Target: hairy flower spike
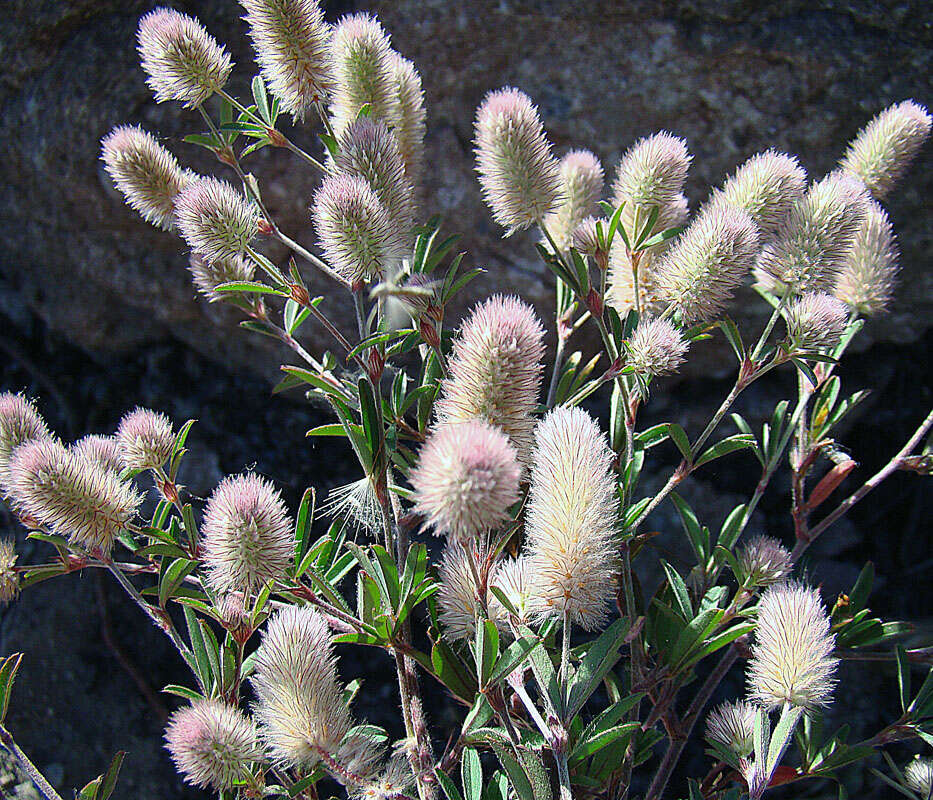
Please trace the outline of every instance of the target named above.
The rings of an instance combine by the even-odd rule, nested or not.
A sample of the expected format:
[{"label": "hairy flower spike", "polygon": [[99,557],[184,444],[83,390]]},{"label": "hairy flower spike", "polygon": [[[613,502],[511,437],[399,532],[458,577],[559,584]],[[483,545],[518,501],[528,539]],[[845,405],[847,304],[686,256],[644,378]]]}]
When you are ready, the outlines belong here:
[{"label": "hairy flower spike", "polygon": [[702,210],[657,266],[657,282],[661,295],[673,305],[685,324],[715,320],[722,312],[749,271],[758,252],[760,234],[748,212],[721,202],[714,201]]},{"label": "hairy flower spike", "polygon": [[189,258],[188,269],[193,282],[199,293],[211,303],[229,299],[229,295],[217,291],[218,286],[227,283],[251,281],[255,274],[255,264],[251,259],[241,256],[215,261],[209,260],[197,252],[192,252]]},{"label": "hairy flower spike", "polygon": [[140,19],[137,36],[141,65],[149,77],[147,82],[158,103],[173,100],[183,103],[185,107],[195,108],[224,86],[234,64],[227,53],[196,19],[168,8],[157,8]]},{"label": "hairy flower spike", "polygon": [[0,604],[9,603],[17,597],[20,589],[19,574],[14,570],[18,557],[15,547],[15,541],[11,538],[0,538]]},{"label": "hairy flower spike", "polygon": [[666,132],[660,132],[636,142],[623,156],[617,168],[612,190],[616,207],[624,202],[629,206],[649,207],[654,206],[662,207],[676,201],[681,194],[692,158],[687,149],[685,141]]},{"label": "hairy flower spike", "polygon": [[405,170],[405,165],[396,137],[383,122],[362,116],[347,126],[339,140],[339,150],[335,160],[337,172],[363,178],[369,183],[392,222],[395,236],[406,246],[411,237],[414,217],[414,190]]},{"label": "hairy flower spike", "polygon": [[811,187],[805,196],[795,204],[776,232],[774,240],[766,243],[759,256],[756,268],[758,284],[779,294],[789,290],[795,293],[832,290],[867,210],[869,199],[863,185],[851,177],[839,172],[831,174]]},{"label": "hairy flower spike", "polygon": [[808,708],[827,705],[836,682],[834,676],[839,661],[831,656],[836,638],[830,632],[831,622],[816,590],[792,581],[770,587],[762,594],[758,608],[758,618],[748,671],[749,692],[752,699],[770,709],[786,704]]},{"label": "hairy flower spike", "polygon": [[523,230],[539,222],[556,209],[561,198],[561,180],[559,162],[554,158],[536,107],[527,95],[515,88],[506,88],[488,93],[477,111],[474,127],[476,166],[484,199],[491,210],[495,221],[512,232]]},{"label": "hairy flower spike", "polygon": [[570,621],[588,630],[597,630],[606,617],[608,603],[613,594],[617,545],[616,538],[617,496],[611,471],[612,453],[595,420],[579,407],[560,407],[550,412],[537,426],[526,524],[529,552],[536,591],[532,600],[535,611],[541,618],[569,616]]},{"label": "hairy flower spike", "polygon": [[714,196],[728,204],[745,210],[765,236],[773,234],[794,205],[805,194],[807,179],[806,173],[794,157],[771,150],[751,156]]},{"label": "hairy flower spike", "polygon": [[[571,245],[574,232],[583,221],[594,209],[602,193],[604,178],[603,169],[597,157],[588,150],[572,150],[560,160],[560,199],[557,209],[548,214],[544,220],[544,225],[555,241],[560,251],[567,251]],[[549,243],[545,240],[544,244],[549,247]]]},{"label": "hairy flower spike", "polygon": [[788,333],[791,339],[800,349],[809,350],[824,347],[833,347],[838,343],[847,325],[847,309],[843,303],[831,295],[822,293],[809,293],[795,300],[786,311]]},{"label": "hairy flower spike", "polygon": [[480,613],[477,596],[477,587],[466,549],[451,540],[444,549],[439,566],[440,587],[438,591],[439,616],[445,634],[450,641],[471,641],[474,637],[476,617]]},{"label": "hairy flower spike", "polygon": [[236,258],[241,255],[258,232],[258,214],[255,205],[229,183],[212,177],[205,177],[193,182],[178,195],[176,202],[176,222],[183,238],[191,249],[210,261],[222,261]]},{"label": "hairy flower spike", "polygon": [[202,527],[204,554],[208,581],[214,590],[224,593],[238,591],[249,593],[258,590],[267,582],[283,579],[293,556],[293,537],[291,524],[281,495],[269,482],[253,473],[226,477],[215,489],[207,503]]},{"label": "hairy flower spike", "polygon": [[851,143],[840,162],[841,169],[862,181],[875,198],[883,199],[892,189],[929,136],[933,120],[925,107],[911,100],[907,100],[892,106],[879,113],[862,129]]},{"label": "hairy flower spike", "polygon": [[886,212],[877,202],[872,202],[845,257],[833,292],[835,296],[853,310],[865,315],[876,315],[885,311],[889,305],[892,297],[898,270],[898,251],[891,223]]},{"label": "hairy flower spike", "polygon": [[125,468],[121,447],[116,437],[93,434],[82,437],[69,448],[84,458],[96,464],[105,470],[119,476]]},{"label": "hairy flower spike", "polygon": [[331,41],[336,81],[330,108],[335,132],[339,137],[366,104],[370,107],[370,116],[388,123],[393,123],[393,62],[389,36],[376,18],[363,12],[343,17],[335,27]]},{"label": "hairy flower spike", "polygon": [[643,375],[659,376],[675,373],[684,360],[684,356],[689,346],[675,326],[667,320],[661,318],[652,320],[641,320],[628,342],[628,364],[634,367],[636,372]]},{"label": "hairy flower spike", "polygon": [[158,143],[152,135],[137,126],[122,125],[114,128],[101,142],[101,158],[109,175],[130,206],[149,222],[167,231],[173,227],[176,196],[191,182],[191,175],[181,168],[173,155]]},{"label": "hairy flower spike", "polygon": [[739,564],[745,577],[745,585],[750,586],[767,586],[782,581],[790,575],[793,565],[790,553],[783,547],[779,541],[771,537],[760,535],[751,538],[739,551],[737,558]]},{"label": "hairy flower spike", "polygon": [[7,392],[0,394],[0,490],[6,491],[5,485],[8,475],[8,469],[11,457],[15,449],[26,442],[35,439],[47,439],[51,437],[47,424],[35,407],[33,401],[20,394]]},{"label": "hairy flower spike", "polygon": [[404,253],[404,246],[397,227],[367,180],[361,177],[348,175],[333,175],[324,179],[314,196],[312,214],[319,243],[332,267],[350,284],[372,279],[392,270]]},{"label": "hairy flower spike", "polygon": [[200,699],[172,714],[165,732],[166,746],[178,771],[182,774],[187,782],[202,788],[212,787],[220,791],[231,789],[243,777],[251,762],[261,761],[263,755],[254,725],[242,711],[220,700],[212,699]]},{"label": "hairy flower spike", "polygon": [[[530,624],[532,613],[532,603],[535,591],[535,579],[532,562],[525,553],[516,558],[503,557],[495,566],[489,583],[503,592],[518,613],[518,621],[523,624]],[[490,593],[488,600],[490,616],[502,633],[511,634],[509,623],[509,613],[495,595]]]},{"label": "hairy flower spike", "polygon": [[175,442],[175,435],[170,421],[167,416],[148,409],[138,407],[121,418],[116,435],[120,445],[125,466],[137,470],[161,468],[171,455]]},{"label": "hairy flower spike", "polygon": [[[597,218],[594,216],[587,216],[579,223],[573,231],[571,237],[571,245],[584,256],[595,257],[599,247],[599,242],[597,234]],[[608,222],[603,218],[602,223],[604,234],[608,229]]]},{"label": "hairy flower spike", "polygon": [[66,537],[73,543],[91,551],[107,555],[111,550],[115,536],[129,524],[142,500],[129,483],[123,482],[113,473],[50,438],[29,440],[15,450],[10,461],[6,488],[18,509],[54,533]]},{"label": "hairy flower spike", "polygon": [[390,63],[392,74],[392,97],[394,132],[397,139],[408,179],[413,185],[417,184],[423,168],[425,125],[426,114],[424,106],[424,95],[421,77],[413,63],[393,50],[390,55]]},{"label": "hairy flower spike", "polygon": [[244,19],[248,22],[261,73],[272,95],[280,101],[281,109],[297,119],[302,119],[315,102],[323,102],[333,89],[334,83],[332,56],[330,48],[330,27],[326,22],[318,0],[239,0],[247,13]]},{"label": "hairy flower spike", "polygon": [[436,533],[446,533],[465,545],[477,536],[500,526],[509,519],[508,508],[519,500],[519,482],[521,471],[514,448],[504,432],[481,420],[471,420],[466,422],[440,426],[430,437],[421,452],[418,466],[409,477],[415,491],[415,509],[426,516],[427,523],[433,526]]},{"label": "hairy flower spike", "polygon": [[918,793],[921,798],[929,798],[933,793],[933,759],[927,758],[921,758],[917,756],[905,766],[903,771],[907,786],[913,791]]},{"label": "hairy flower spike", "polygon": [[753,751],[753,736],[757,707],[753,704],[742,701],[726,702],[710,712],[707,718],[705,737],[710,743],[716,743],[730,750],[741,758],[747,757]]},{"label": "hairy flower spike", "polygon": [[449,362],[448,377],[442,384],[442,394],[435,408],[439,424],[457,423],[475,419],[484,420],[506,433],[517,451],[521,463],[526,464],[533,444],[534,421],[532,415],[536,406],[542,377],[543,328],[533,309],[516,297],[496,295],[476,307],[462,325]]}]

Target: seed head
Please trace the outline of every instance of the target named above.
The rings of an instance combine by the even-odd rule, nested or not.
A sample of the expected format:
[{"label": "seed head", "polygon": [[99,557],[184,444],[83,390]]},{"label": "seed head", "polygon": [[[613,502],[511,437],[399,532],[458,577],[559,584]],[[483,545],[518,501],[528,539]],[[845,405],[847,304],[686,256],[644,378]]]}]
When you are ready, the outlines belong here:
[{"label": "seed head", "polygon": [[795,157],[771,150],[753,156],[740,166],[715,197],[748,213],[759,228],[763,236],[769,236],[775,232],[796,202],[802,198],[806,190],[807,176]]},{"label": "seed head", "polygon": [[232,258],[211,261],[196,252],[191,252],[188,268],[194,284],[198,291],[211,303],[230,298],[228,294],[216,292],[217,287],[226,283],[252,281],[255,273],[255,265],[253,261],[243,256],[236,256]]},{"label": "seed head", "polygon": [[380,532],[383,525],[379,500],[376,495],[372,480],[368,475],[358,480],[329,490],[327,501],[322,507],[322,511],[329,516],[341,519],[356,530],[371,534]]},{"label": "seed head", "polygon": [[[489,583],[503,592],[518,612],[518,621],[523,624],[528,624],[531,619],[531,609],[535,588],[533,566],[527,555],[523,554],[516,558],[503,557],[496,565]],[[494,594],[490,593],[488,597],[490,616],[502,633],[511,633],[509,622],[509,613]]]},{"label": "seed head", "polygon": [[660,132],[637,141],[623,156],[616,170],[616,178],[612,188],[616,207],[625,201],[626,206],[661,207],[676,202],[681,194],[692,158],[687,149],[685,141],[666,132]]},{"label": "seed head", "polygon": [[250,763],[260,761],[263,757],[255,728],[251,720],[237,708],[217,699],[199,699],[172,714],[165,732],[166,746],[178,771],[188,783],[204,788],[212,787],[219,791],[230,789],[242,778]]},{"label": "seed head", "polygon": [[414,777],[412,773],[409,759],[404,747],[400,747],[389,761],[384,771],[373,779],[352,789],[349,796],[356,800],[396,800],[418,793],[412,789]]},{"label": "seed head", "polygon": [[533,309],[516,297],[496,295],[476,307],[462,325],[448,365],[448,378],[442,383],[442,395],[435,408],[439,424],[457,423],[475,419],[484,420],[507,434],[516,450],[521,463],[526,464],[531,451],[534,425],[532,414],[536,406],[542,376],[543,328]]},{"label": "seed head", "polygon": [[11,538],[0,538],[0,604],[9,603],[17,597],[20,589],[19,576],[14,568],[18,558],[15,548],[15,541]]},{"label": "seed head", "polygon": [[534,610],[541,618],[556,617],[568,613],[571,621],[588,630],[597,630],[606,617],[608,603],[613,593],[617,544],[616,539],[617,496],[611,471],[612,453],[595,420],[579,407],[559,407],[543,418],[537,425],[526,526],[535,591],[532,601]]},{"label": "seed head", "polygon": [[338,142],[339,150],[334,164],[339,173],[360,177],[366,180],[375,193],[392,222],[395,236],[407,245],[413,225],[414,211],[414,200],[413,187],[406,174],[404,161],[396,137],[383,122],[367,117],[360,117],[346,127]]},{"label": "seed head", "polygon": [[746,757],[752,753],[755,718],[757,714],[757,707],[750,703],[740,701],[736,702],[726,702],[708,714],[705,737],[711,743],[715,743],[723,746],[741,758]]},{"label": "seed head", "polygon": [[203,27],[196,19],[168,8],[157,8],[140,19],[137,35],[141,64],[148,77],[147,82],[158,103],[174,99],[189,108],[195,108],[224,86],[234,64],[224,49]]},{"label": "seed head", "polygon": [[786,314],[788,333],[791,339],[800,349],[809,350],[825,347],[834,347],[839,341],[846,328],[848,315],[846,307],[842,302],[831,295],[823,293],[809,293],[795,300],[787,310]]},{"label": "seed head", "polygon": [[121,418],[116,435],[121,448],[124,466],[137,470],[161,468],[171,455],[175,442],[175,436],[171,422],[167,416],[144,408],[138,407]]},{"label": "seed head", "polygon": [[346,126],[356,119],[361,109],[367,104],[370,108],[370,116],[388,123],[395,122],[392,116],[393,74],[393,62],[389,36],[376,18],[364,12],[345,16],[336,24],[331,41],[336,82],[330,106],[335,131],[338,136],[342,134]]},{"label": "seed head", "polygon": [[221,261],[233,259],[241,255],[258,232],[258,214],[254,204],[227,182],[213,177],[205,177],[194,181],[179,194],[176,201],[176,222],[183,238],[191,249],[210,261]]},{"label": "seed head", "polygon": [[646,319],[640,321],[628,342],[628,364],[634,366],[636,372],[643,375],[659,376],[675,373],[684,360],[684,356],[689,346],[676,327],[666,319],[659,318],[654,320]]},{"label": "seed head", "polygon": [[446,636],[450,641],[471,641],[474,635],[476,618],[480,613],[477,596],[477,587],[470,564],[467,549],[451,540],[444,549],[439,567],[440,587],[438,591],[439,617]]},{"label": "seed head", "polygon": [[445,533],[464,544],[476,537],[500,526],[509,519],[508,508],[519,500],[519,481],[521,473],[515,450],[504,432],[481,420],[472,420],[461,423],[442,425],[434,431],[422,449],[418,466],[411,474],[410,479],[415,491],[415,509],[426,516],[426,521],[438,534]]},{"label": "seed head", "polygon": [[404,253],[404,247],[397,227],[365,178],[347,175],[333,175],[324,179],[314,196],[312,214],[319,243],[332,267],[351,284],[372,279],[390,271],[399,261]]},{"label": "seed head", "polygon": [[142,499],[129,483],[120,481],[116,475],[51,438],[29,440],[14,451],[9,463],[7,490],[17,508],[53,533],[66,537],[73,543],[94,552],[109,554],[115,537],[132,519]]},{"label": "seed head", "polygon": [[123,472],[125,465],[120,444],[115,436],[91,434],[83,437],[71,445],[70,449],[89,461],[118,476]]},{"label": "seed head", "polygon": [[919,794],[921,798],[929,798],[933,792],[933,759],[921,758],[917,756],[904,767],[904,775],[908,788]]},{"label": "seed head", "polygon": [[425,120],[424,95],[421,77],[413,63],[392,50],[389,60],[392,74],[391,93],[393,110],[391,116],[395,120],[394,132],[397,139],[404,163],[407,177],[412,184],[416,185],[422,173],[424,152]]},{"label": "seed head", "polygon": [[851,246],[846,252],[833,294],[850,308],[864,315],[876,315],[886,310],[892,298],[898,270],[898,251],[892,227],[887,214],[877,202],[871,202]]},{"label": "seed head", "polygon": [[272,95],[280,101],[282,111],[290,113],[297,119],[303,119],[308,110],[318,101],[324,101],[333,89],[334,82],[332,56],[330,46],[330,27],[326,22],[318,0],[240,0],[247,13],[244,18],[250,26],[250,34],[262,76]]},{"label": "seed head", "polygon": [[830,631],[830,620],[817,591],[797,582],[791,581],[768,588],[762,595],[758,607],[758,618],[748,671],[749,692],[753,700],[772,710],[784,704],[812,708],[827,705],[836,682],[834,675],[839,661],[831,656],[836,638]]},{"label": "seed head", "polygon": [[862,181],[873,196],[882,200],[892,189],[922,146],[931,131],[931,116],[925,107],[911,100],[907,100],[889,107],[877,115],[861,130],[850,144],[840,163],[841,169]]},{"label": "seed head", "polygon": [[721,202],[714,201],[701,211],[679,239],[665,255],[657,267],[657,281],[660,292],[676,309],[686,324],[717,319],[751,268],[759,247],[759,232],[750,215],[745,211]]},{"label": "seed head", "polygon": [[337,676],[337,664],[329,629],[323,617],[311,608],[290,606],[278,611],[268,623],[255,657],[255,667],[251,682],[258,699],[253,713],[260,727],[260,734],[272,759],[283,767],[313,767],[325,755],[336,754],[352,723]]},{"label": "seed head", "polygon": [[0,489],[6,491],[5,484],[8,477],[9,463],[14,450],[22,444],[32,439],[47,439],[51,437],[47,424],[35,407],[33,401],[20,394],[6,392],[0,395]]},{"label": "seed head", "polygon": [[204,554],[208,582],[216,591],[224,593],[238,591],[248,593],[258,590],[267,582],[283,579],[293,556],[294,542],[290,518],[280,494],[269,482],[253,473],[226,477],[215,489],[207,503],[202,527]]},{"label": "seed head", "polygon": [[[544,220],[545,227],[554,239],[560,251],[567,251],[571,245],[574,232],[587,215],[592,212],[602,193],[604,177],[603,169],[597,157],[588,150],[572,150],[560,160],[560,198],[557,208],[546,216]],[[547,240],[541,243],[549,247]]]},{"label": "seed head", "polygon": [[122,125],[114,128],[101,142],[101,158],[109,175],[130,206],[147,221],[165,230],[171,229],[174,223],[175,199],[191,180],[190,174],[182,169],[173,155],[158,143],[152,135],[137,126]]},{"label": "seed head", "polygon": [[488,93],[477,111],[474,127],[476,166],[484,198],[496,222],[508,229],[509,234],[528,228],[556,209],[561,196],[560,166],[553,155],[536,107],[527,95],[515,88],[505,88]]},{"label": "seed head", "polygon": [[771,537],[760,535],[752,538],[741,548],[738,554],[738,562],[745,577],[745,585],[750,586],[767,586],[782,581],[790,575],[793,565],[790,553],[783,547],[779,541]]},{"label": "seed head", "polygon": [[832,290],[867,210],[869,199],[863,185],[853,177],[837,172],[812,185],[806,195],[796,202],[777,230],[774,240],[766,243],[759,256],[755,272],[759,285],[781,294],[788,289],[796,293]]}]

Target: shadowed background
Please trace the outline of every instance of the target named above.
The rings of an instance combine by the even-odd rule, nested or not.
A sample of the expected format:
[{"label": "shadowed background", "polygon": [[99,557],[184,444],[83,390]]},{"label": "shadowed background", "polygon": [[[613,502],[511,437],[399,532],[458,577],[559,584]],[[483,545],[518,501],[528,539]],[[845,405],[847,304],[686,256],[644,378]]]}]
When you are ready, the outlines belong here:
[{"label": "shadowed background", "polygon": [[[12,0],[0,22],[0,322],[4,354],[0,388],[28,391],[63,437],[113,429],[121,414],[138,402],[168,412],[176,424],[197,416],[185,479],[196,496],[206,496],[223,474],[254,466],[284,485],[293,509],[304,486],[329,487],[354,477],[349,453],[332,444],[309,445],[303,432],[324,419],[294,399],[268,399],[269,380],[282,358],[193,297],[182,241],[148,226],[123,204],[98,162],[98,141],[115,123],[136,122],[160,136],[184,164],[202,172],[223,170],[181,137],[200,128],[198,117],[172,104],[155,105],[137,65],[134,37],[136,21],[153,3]],[[429,117],[423,207],[444,214],[446,229],[462,233],[468,263],[489,270],[466,294],[473,299],[507,287],[536,303],[546,321],[553,285],[526,236],[503,242],[481,203],[472,170],[471,141],[473,111],[488,89],[514,84],[534,97],[557,152],[584,146],[599,154],[608,173],[635,139],[663,128],[686,138],[695,158],[686,190],[693,208],[746,157],[770,146],[795,154],[814,178],[831,169],[850,138],[877,110],[909,96],[929,106],[933,19],[926,3],[821,2],[460,2],[326,3],[330,20],[349,10],[373,10],[423,76]],[[120,795],[153,798],[184,794],[160,746],[159,706],[173,707],[170,697],[148,702],[133,674],[135,664],[152,690],[183,677],[172,653],[108,582],[88,573],[38,587],[4,614],[0,652],[28,652],[9,720],[22,745],[65,793],[98,774],[116,749],[129,749]],[[846,433],[864,480],[907,435],[930,406],[929,358],[933,279],[929,262],[933,147],[927,146],[887,205],[900,242],[904,270],[893,313],[868,325],[860,338],[868,357],[851,356],[842,371],[855,388],[878,389]],[[930,599],[910,592],[932,556],[925,526],[932,505],[920,482],[900,475],[849,521],[834,528],[811,567],[827,598],[848,587],[866,557],[879,562],[878,610],[917,618],[930,615]],[[695,431],[728,388],[722,351],[703,346],[685,382],[657,389],[648,419],[676,420]],[[260,178],[267,204],[286,232],[311,246],[307,206],[316,181],[284,153],[267,148],[247,162]],[[242,97],[255,71],[237,4],[220,1],[173,4],[199,17],[238,62],[230,87]],[[711,528],[740,500],[753,470],[748,455],[709,471],[688,490]],[[395,706],[387,660],[349,653],[343,672],[368,676],[360,713],[381,724],[392,724]],[[868,727],[892,716],[873,694],[890,689],[892,676],[874,667],[844,703],[862,705]],[[749,393],[740,408],[755,420],[794,390],[780,375]],[[776,536],[789,530],[782,488],[755,524]],[[735,315],[746,330],[760,319],[762,305],[738,302]],[[651,521],[675,542],[679,528],[668,510]],[[310,126],[292,132],[306,149],[319,149]],[[320,332],[308,328],[306,345],[315,350],[326,344]],[[24,558],[41,559],[48,553],[25,544]],[[438,696],[434,716],[443,726],[447,710]],[[313,291],[326,292],[325,284],[309,274]],[[4,511],[3,528],[16,528]]]}]

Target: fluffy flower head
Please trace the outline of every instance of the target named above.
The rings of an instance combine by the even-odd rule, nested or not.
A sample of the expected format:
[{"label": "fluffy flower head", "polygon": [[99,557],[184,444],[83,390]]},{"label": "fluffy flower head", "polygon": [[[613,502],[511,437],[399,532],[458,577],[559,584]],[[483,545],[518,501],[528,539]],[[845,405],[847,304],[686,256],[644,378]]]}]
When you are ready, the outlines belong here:
[{"label": "fluffy flower head", "polygon": [[882,199],[890,192],[924,143],[931,130],[931,116],[925,107],[911,100],[907,100],[892,106],[879,113],[862,129],[850,144],[839,165],[842,169],[862,181],[875,198]]},{"label": "fluffy flower head", "polygon": [[477,596],[477,588],[467,551],[463,546],[452,541],[444,548],[439,567],[440,586],[438,592],[439,617],[446,636],[452,642],[472,640],[474,636],[476,617],[480,613]]},{"label": "fluffy flower head", "polygon": [[223,88],[234,65],[227,53],[196,19],[168,8],[157,8],[140,19],[137,36],[141,64],[148,77],[147,82],[158,103],[170,100],[178,101],[190,108],[197,107],[216,91]]},{"label": "fluffy flower head", "polygon": [[171,715],[165,734],[166,746],[177,769],[188,783],[204,788],[212,787],[220,791],[230,789],[241,779],[249,764],[262,759],[263,755],[254,725],[239,709],[215,699],[199,699]]},{"label": "fluffy flower head", "polygon": [[474,127],[476,166],[484,199],[491,210],[495,221],[512,232],[528,228],[556,209],[561,196],[561,181],[559,164],[552,154],[537,109],[527,95],[513,87],[489,92],[477,111]]},{"label": "fluffy flower head", "polygon": [[410,480],[415,490],[416,510],[424,514],[437,533],[448,533],[455,539],[464,543],[504,523],[509,517],[507,509],[519,499],[519,482],[521,471],[514,448],[504,432],[481,420],[471,420],[461,423],[442,425],[436,429],[423,448],[417,468],[412,472]]},{"label": "fluffy flower head", "polygon": [[138,470],[162,467],[170,456],[174,447],[175,437],[171,422],[166,415],[147,409],[138,407],[121,418],[116,435],[122,451],[122,456],[125,466]]},{"label": "fluffy flower head", "polygon": [[592,212],[602,193],[604,178],[603,169],[597,157],[588,150],[573,150],[565,155],[560,162],[560,199],[557,209],[546,216],[543,223],[561,251],[569,250],[575,230],[588,214]]},{"label": "fluffy flower head", "polygon": [[241,0],[241,4],[247,12],[246,17],[261,73],[273,96],[279,99],[282,110],[301,120],[316,101],[323,101],[333,88],[333,70],[330,47],[330,28],[326,22],[318,0]]},{"label": "fluffy flower head", "polygon": [[762,594],[758,608],[758,618],[748,671],[749,694],[753,700],[770,709],[776,708],[785,703],[806,708],[813,708],[827,705],[836,682],[834,675],[839,661],[831,656],[836,638],[830,632],[831,622],[817,590],[792,581],[770,587]]},{"label": "fluffy flower head", "polygon": [[[532,600],[535,590],[533,567],[530,559],[525,553],[515,558],[503,557],[495,565],[490,581],[491,585],[501,590],[518,613],[519,622],[526,625],[530,622],[532,614]],[[491,593],[488,599],[490,616],[502,633],[511,633],[508,618],[509,613],[495,595]]]},{"label": "fluffy flower head", "polygon": [[535,588],[533,603],[536,613],[545,618],[567,614],[572,622],[588,630],[596,630],[605,618],[614,585],[617,502],[614,480],[610,469],[612,454],[595,420],[579,407],[559,407],[543,418],[537,425],[526,524],[526,532]]},{"label": "fluffy flower head", "polygon": [[750,703],[739,701],[737,702],[725,702],[711,712],[707,718],[705,737],[709,742],[719,744],[743,758],[751,754],[753,747],[753,734],[757,707]]},{"label": "fluffy flower head", "polygon": [[242,254],[258,232],[258,215],[256,207],[228,182],[212,177],[205,177],[197,180],[185,188],[178,196],[176,202],[176,222],[183,238],[192,250],[197,252],[210,261],[221,261],[236,258]]},{"label": "fluffy flower head", "polygon": [[659,376],[675,373],[684,360],[684,356],[689,346],[676,327],[666,319],[659,318],[652,320],[641,320],[628,342],[629,351],[627,363],[635,367],[636,372],[643,375]]},{"label": "fluffy flower head", "polygon": [[107,471],[119,476],[125,468],[120,445],[116,437],[94,434],[89,434],[76,441],[70,448],[84,458],[98,465]]},{"label": "fluffy flower head", "polygon": [[216,291],[217,287],[226,283],[251,281],[255,273],[255,265],[253,261],[243,256],[211,261],[198,253],[192,252],[189,258],[188,269],[194,284],[200,294],[212,303],[225,299],[225,294]]},{"label": "fluffy flower head", "polygon": [[48,426],[31,400],[20,394],[7,392],[0,394],[0,488],[4,488],[8,467],[13,451],[20,445],[32,439],[45,439],[50,437]]},{"label": "fluffy flower head", "polygon": [[805,194],[807,178],[806,173],[794,157],[771,150],[751,156],[725,184],[717,196],[727,203],[742,209],[748,213],[764,235],[769,235],[775,232],[792,207]]},{"label": "fluffy flower head", "polygon": [[778,540],[767,536],[760,535],[751,538],[739,551],[737,560],[746,578],[746,586],[767,586],[783,580],[789,576],[793,567],[791,555],[781,544]]},{"label": "fluffy flower head", "polygon": [[919,794],[923,798],[929,798],[933,792],[933,759],[917,757],[904,767],[904,775],[908,787]]},{"label": "fluffy flower head", "polygon": [[616,206],[624,202],[628,206],[663,206],[676,200],[682,191],[692,157],[688,152],[685,141],[667,132],[660,132],[637,141],[623,156],[616,170],[616,177],[612,188]]},{"label": "fluffy flower head", "polygon": [[871,202],[866,214],[845,257],[833,292],[835,296],[850,308],[864,315],[874,315],[884,312],[889,306],[893,293],[898,270],[898,251],[891,223],[886,212],[877,202]]},{"label": "fluffy flower head", "polygon": [[411,61],[392,51],[390,55],[392,100],[394,125],[394,132],[399,145],[408,178],[413,184],[417,183],[423,168],[425,125],[424,95],[421,76]]},{"label": "fluffy flower head", "polygon": [[0,543],[0,604],[7,603],[15,599],[19,592],[20,587],[19,580],[19,575],[14,569],[18,557],[15,547],[15,541],[11,538],[1,538]]},{"label": "fluffy flower head", "polygon": [[831,295],[823,293],[809,293],[795,300],[786,311],[789,337],[801,348],[807,350],[823,347],[832,347],[838,343],[847,325],[847,308],[841,301]]},{"label": "fluffy flower head", "polygon": [[215,489],[207,503],[202,526],[204,553],[208,581],[216,591],[225,593],[234,591],[253,592],[267,582],[283,578],[293,556],[293,537],[291,524],[281,495],[269,482],[253,473],[226,477]]}]

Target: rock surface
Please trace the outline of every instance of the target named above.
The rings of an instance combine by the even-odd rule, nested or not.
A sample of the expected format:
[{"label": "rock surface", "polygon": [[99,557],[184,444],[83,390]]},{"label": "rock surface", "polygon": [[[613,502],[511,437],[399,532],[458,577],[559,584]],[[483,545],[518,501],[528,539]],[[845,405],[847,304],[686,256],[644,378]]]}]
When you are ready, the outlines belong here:
[{"label": "rock surface", "polygon": [[[557,151],[584,146],[596,151],[609,173],[622,152],[639,137],[664,128],[687,138],[695,158],[687,189],[693,208],[746,157],[771,145],[798,155],[814,177],[829,171],[850,137],[878,110],[904,97],[931,102],[931,13],[925,3],[821,2],[766,3],[665,1],[629,3],[537,0],[453,4],[442,0],[389,0],[370,4],[327,3],[330,19],[354,7],[374,9],[392,34],[395,46],[418,65],[424,77],[429,115],[424,209],[443,212],[449,229],[461,232],[469,263],[489,269],[471,298],[508,287],[535,301],[548,320],[552,280],[535,256],[529,236],[503,241],[481,202],[472,170],[471,141],[473,112],[486,90],[510,83],[525,89],[538,103]],[[186,256],[181,240],[150,228],[125,207],[97,162],[99,138],[118,122],[136,122],[159,134],[192,169],[220,172],[198,148],[180,142],[200,121],[172,104],[155,105],[138,68],[133,36],[137,18],[154,4],[71,0],[59,3],[12,0],[0,24],[0,51],[5,65],[0,90],[5,113],[0,125],[0,209],[5,255],[0,266],[25,303],[93,355],[122,353],[170,336],[229,365],[265,369],[255,338],[214,326],[214,311],[195,299],[185,271]],[[929,324],[933,307],[933,275],[927,267],[932,235],[924,203],[933,188],[929,146],[889,205],[903,252],[904,271],[896,312],[871,326],[871,338],[910,342]],[[287,232],[310,245],[307,205],[316,181],[281,152],[266,150],[254,157],[252,168],[261,177],[268,204]],[[242,95],[254,70],[238,7],[230,0],[176,4],[196,16],[230,49],[238,65],[231,88]],[[744,321],[764,313],[760,304],[738,303],[737,315]],[[294,137],[314,149],[314,132],[304,127]],[[308,330],[312,349],[327,345],[321,331]]]}]

